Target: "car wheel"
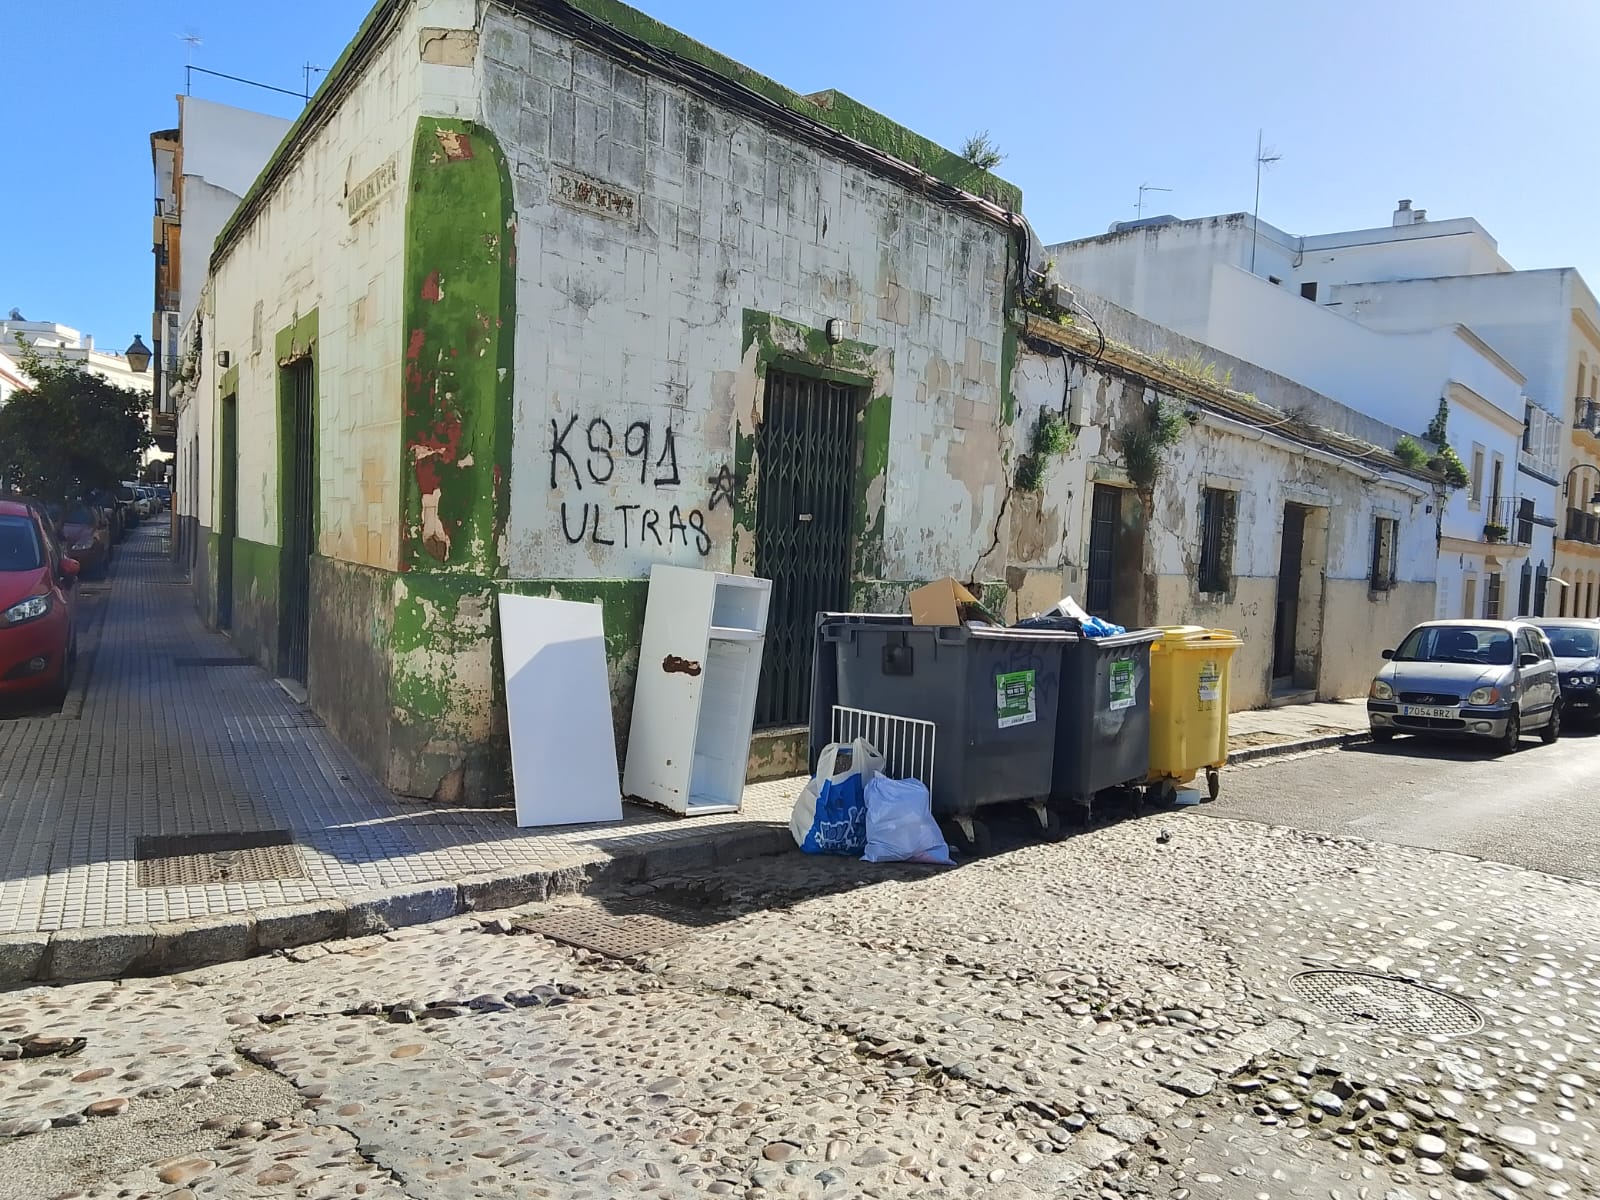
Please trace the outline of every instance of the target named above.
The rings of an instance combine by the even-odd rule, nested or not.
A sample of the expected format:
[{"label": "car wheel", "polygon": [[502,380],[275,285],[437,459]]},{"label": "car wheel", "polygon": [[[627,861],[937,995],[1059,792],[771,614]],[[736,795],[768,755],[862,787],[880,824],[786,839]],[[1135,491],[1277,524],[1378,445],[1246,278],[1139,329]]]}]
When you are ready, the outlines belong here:
[{"label": "car wheel", "polygon": [[1391,742],[1395,736],[1395,732],[1390,729],[1373,728],[1371,731],[1371,737],[1374,742],[1381,744]]},{"label": "car wheel", "polygon": [[1518,748],[1521,736],[1521,728],[1520,713],[1514,709],[1508,718],[1505,734],[1495,742],[1495,750],[1497,754],[1504,755],[1514,753]]},{"label": "car wheel", "polygon": [[1559,703],[1553,707],[1548,721],[1541,732],[1541,737],[1544,744],[1549,745],[1554,743],[1559,739],[1561,731],[1561,707]]}]

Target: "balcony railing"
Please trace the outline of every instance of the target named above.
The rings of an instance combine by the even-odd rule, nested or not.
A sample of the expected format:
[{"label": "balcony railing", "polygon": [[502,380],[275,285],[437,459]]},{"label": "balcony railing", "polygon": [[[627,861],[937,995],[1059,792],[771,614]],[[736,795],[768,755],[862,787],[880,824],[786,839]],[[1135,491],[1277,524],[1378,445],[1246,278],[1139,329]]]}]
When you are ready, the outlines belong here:
[{"label": "balcony railing", "polygon": [[1580,542],[1593,545],[1600,545],[1600,517],[1578,508],[1568,507],[1565,535],[1566,540]]},{"label": "balcony railing", "polygon": [[1600,404],[1594,397],[1575,397],[1575,409],[1574,428],[1585,431],[1600,439]]},{"label": "balcony railing", "polygon": [[1483,540],[1491,542],[1507,542],[1518,545],[1528,545],[1532,542],[1534,524],[1552,522],[1538,522],[1531,499],[1517,497],[1501,497],[1486,500],[1484,504],[1484,521]]}]

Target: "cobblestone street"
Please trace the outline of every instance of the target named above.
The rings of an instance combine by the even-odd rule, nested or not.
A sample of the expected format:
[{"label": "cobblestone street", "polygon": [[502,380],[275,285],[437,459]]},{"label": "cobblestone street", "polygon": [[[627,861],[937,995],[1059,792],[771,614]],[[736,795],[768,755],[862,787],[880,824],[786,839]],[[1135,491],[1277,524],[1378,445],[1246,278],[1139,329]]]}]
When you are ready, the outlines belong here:
[{"label": "cobblestone street", "polygon": [[[0,999],[1,1196],[214,1197],[785,1196],[1395,1197],[1593,1195],[1600,1184],[1594,1129],[1600,1069],[1600,916],[1593,887],[1447,853],[1381,846],[1183,812],[1113,823],[1052,846],[1022,843],[952,872],[786,856],[511,913],[468,918],[165,978],[15,991]],[[639,957],[624,963],[538,935],[533,926],[579,941],[628,932]],[[1323,755],[1272,768],[1312,772]]]}]

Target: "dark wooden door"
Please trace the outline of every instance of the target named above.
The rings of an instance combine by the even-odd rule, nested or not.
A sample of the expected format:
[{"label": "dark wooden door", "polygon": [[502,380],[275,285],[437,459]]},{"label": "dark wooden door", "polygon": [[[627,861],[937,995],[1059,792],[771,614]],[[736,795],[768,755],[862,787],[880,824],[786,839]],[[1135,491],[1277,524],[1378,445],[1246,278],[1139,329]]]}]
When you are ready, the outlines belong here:
[{"label": "dark wooden door", "polygon": [[1306,508],[1292,504],[1286,506],[1280,556],[1276,609],[1273,676],[1275,680],[1292,680],[1295,672],[1296,635],[1303,560]]}]

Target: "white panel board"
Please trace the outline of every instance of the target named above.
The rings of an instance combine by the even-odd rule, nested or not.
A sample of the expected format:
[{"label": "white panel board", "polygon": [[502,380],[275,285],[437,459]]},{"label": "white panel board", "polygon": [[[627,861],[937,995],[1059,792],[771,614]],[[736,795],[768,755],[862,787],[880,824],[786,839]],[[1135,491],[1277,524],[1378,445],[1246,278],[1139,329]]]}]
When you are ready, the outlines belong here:
[{"label": "white panel board", "polygon": [[605,650],[601,605],[503,594],[499,597],[503,658],[518,827],[620,821],[622,811]]}]

